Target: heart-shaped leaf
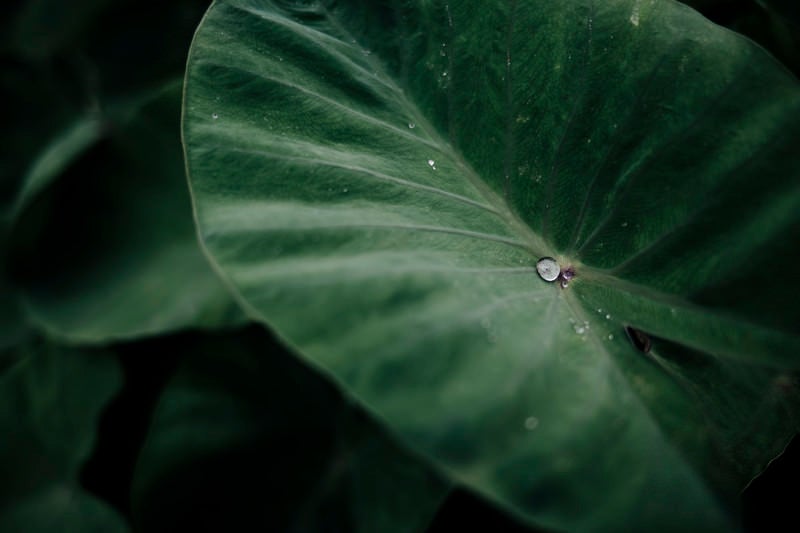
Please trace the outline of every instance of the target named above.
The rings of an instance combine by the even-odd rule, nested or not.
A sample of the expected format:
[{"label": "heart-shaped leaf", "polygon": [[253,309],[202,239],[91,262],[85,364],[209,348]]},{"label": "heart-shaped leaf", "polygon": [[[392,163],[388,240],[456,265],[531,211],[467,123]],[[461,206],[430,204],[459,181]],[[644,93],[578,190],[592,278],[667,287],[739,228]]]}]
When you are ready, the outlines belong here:
[{"label": "heart-shaped leaf", "polygon": [[[673,1],[420,0],[392,3],[232,0],[215,2],[198,31],[190,55],[185,96],[184,139],[197,220],[205,248],[250,309],[312,363],[321,366],[412,445],[460,481],[541,525],[572,530],[677,529],[727,530],[735,518],[736,492],[778,452],[798,427],[795,367],[800,366],[799,310],[785,296],[797,290],[800,193],[796,140],[800,134],[800,88],[796,80],[760,48]],[[550,256],[560,265],[561,277],[549,284],[537,275],[536,263]]]}]

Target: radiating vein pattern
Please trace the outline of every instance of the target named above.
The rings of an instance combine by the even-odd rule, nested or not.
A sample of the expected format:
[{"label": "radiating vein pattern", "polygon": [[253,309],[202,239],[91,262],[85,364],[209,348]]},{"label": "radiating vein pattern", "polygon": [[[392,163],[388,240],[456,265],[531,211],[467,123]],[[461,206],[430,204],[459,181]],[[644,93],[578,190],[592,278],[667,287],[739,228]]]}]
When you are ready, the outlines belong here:
[{"label": "radiating vein pattern", "polygon": [[[799,310],[780,307],[780,283],[756,289],[739,282],[779,258],[800,280],[796,257],[800,169],[791,144],[800,134],[798,85],[757,48],[672,0],[411,0],[406,2],[218,0],[195,37],[188,68],[183,131],[199,236],[209,256],[253,317],[269,325],[301,355],[342,386],[406,442],[449,475],[539,525],[561,530],[681,529],[731,530],[725,504],[798,428],[795,390],[782,396],[773,389],[797,368]],[[578,273],[566,288],[538,278],[535,261],[547,254]],[[646,355],[627,341],[625,327],[639,328],[653,340]],[[769,258],[750,262],[753,252]]]}]

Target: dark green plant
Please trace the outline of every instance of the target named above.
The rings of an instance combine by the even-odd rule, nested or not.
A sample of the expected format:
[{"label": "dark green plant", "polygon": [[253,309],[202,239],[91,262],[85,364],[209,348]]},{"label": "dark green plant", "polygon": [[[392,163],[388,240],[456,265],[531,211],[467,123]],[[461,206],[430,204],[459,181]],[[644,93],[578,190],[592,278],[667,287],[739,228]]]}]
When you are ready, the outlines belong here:
[{"label": "dark green plant", "polygon": [[[0,531],[95,530],[442,531],[466,525],[504,530],[766,530],[781,501],[777,482],[764,475],[742,492],[784,448],[800,427],[798,311],[791,298],[798,287],[800,88],[796,77],[798,20],[791,1],[688,2],[716,21],[756,39],[774,53],[672,0],[414,0],[380,1],[187,0],[149,7],[128,2],[28,0],[12,10],[2,26],[3,96],[10,105],[0,195]],[[796,473],[796,450],[774,463],[770,475]]]}]

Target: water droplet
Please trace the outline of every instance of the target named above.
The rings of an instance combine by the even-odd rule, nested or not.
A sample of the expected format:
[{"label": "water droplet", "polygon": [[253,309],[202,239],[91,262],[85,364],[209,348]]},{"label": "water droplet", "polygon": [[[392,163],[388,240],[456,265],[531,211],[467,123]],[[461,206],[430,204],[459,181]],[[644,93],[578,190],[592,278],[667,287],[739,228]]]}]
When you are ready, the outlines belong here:
[{"label": "water droplet", "polygon": [[524,428],[530,431],[534,430],[538,427],[539,423],[539,419],[533,416],[529,416],[531,417],[526,418],[524,422]]},{"label": "water droplet", "polygon": [[441,77],[446,77],[448,76],[448,72],[447,71],[443,71],[441,75],[443,76]]},{"label": "water droplet", "polygon": [[408,124],[408,128],[410,129],[414,129],[416,126],[417,125],[413,122],[409,122]]},{"label": "water droplet", "polygon": [[577,324],[575,326],[574,324],[574,329],[577,334],[582,335],[586,332],[586,328],[583,325]]},{"label": "water droplet", "polygon": [[625,228],[626,227],[628,226],[628,222],[626,220],[625,222],[621,223],[621,227]]},{"label": "water droplet", "polygon": [[612,340],[614,339],[614,335],[613,334],[609,334],[608,336],[608,340]]},{"label": "water droplet", "polygon": [[608,321],[609,320],[612,318],[610,314],[606,314],[605,317]]},{"label": "water droplet", "polygon": [[629,19],[632,25],[637,26],[639,25],[640,19],[638,0],[637,0],[634,6],[631,14]]},{"label": "water droplet", "polygon": [[216,113],[212,113],[212,119],[217,120],[219,117],[220,116]]},{"label": "water droplet", "polygon": [[537,263],[536,267],[538,273],[543,280],[550,282],[554,281],[560,276],[560,267],[554,258],[549,257],[543,257]]},{"label": "water droplet", "polygon": [[431,159],[430,158],[427,162],[430,167],[434,170],[436,170],[435,161]]},{"label": "water droplet", "polygon": [[591,144],[592,140],[591,138],[587,138],[587,144]]},{"label": "water droplet", "polygon": [[350,190],[348,188],[344,188],[343,191],[345,193],[346,193]]},{"label": "water droplet", "polygon": [[598,308],[597,311],[597,313],[602,314],[603,311],[602,308]]},{"label": "water droplet", "polygon": [[363,50],[363,54],[366,56],[372,55],[371,54],[371,52],[372,51],[364,49],[366,50]]}]

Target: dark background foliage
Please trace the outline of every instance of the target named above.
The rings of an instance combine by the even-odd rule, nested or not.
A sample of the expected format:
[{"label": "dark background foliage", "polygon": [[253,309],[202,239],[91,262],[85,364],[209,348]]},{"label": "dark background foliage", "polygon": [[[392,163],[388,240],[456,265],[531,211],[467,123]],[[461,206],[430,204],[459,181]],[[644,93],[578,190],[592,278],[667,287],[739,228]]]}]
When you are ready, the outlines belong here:
[{"label": "dark background foliage", "polygon": [[[83,487],[115,508],[137,531],[224,530],[350,531],[357,511],[350,507],[349,471],[336,471],[338,453],[369,440],[363,433],[377,431],[362,412],[313,371],[303,366],[263,329],[253,326],[216,333],[187,331],[140,340],[130,340],[107,346],[121,365],[124,385],[99,418],[97,442],[78,476]],[[207,0],[178,0],[156,3],[102,0],[61,1],[19,0],[0,4],[0,91],[5,124],[0,175],[0,210],[8,210],[21,185],[21,177],[43,145],[79,115],[96,113],[103,123],[93,147],[66,170],[60,184],[36,199],[15,227],[9,257],[3,251],[4,231],[0,233],[0,257],[14,284],[35,275],[59,278],[59,265],[40,259],[42,232],[53,215],[69,216],[61,210],[50,211],[60,195],[69,196],[86,214],[103,201],[103,190],[68,186],[94,166],[102,165],[103,154],[125,118],[107,111],[128,97],[181,77],[190,39],[208,4]],[[161,397],[175,383],[221,398],[230,406],[199,405],[220,415],[219,432],[232,431],[228,446],[187,446],[181,465],[139,480],[135,473]],[[768,49],[797,75],[800,71],[800,13],[792,0],[691,0],[687,2],[715,22],[746,35]],[[785,453],[742,493],[745,526],[752,531],[780,530],[782,524],[795,522],[800,466],[800,443],[796,437]],[[505,532],[531,530],[467,491],[456,488],[441,505],[427,529],[433,532],[480,526]],[[0,355],[0,373],[6,372],[14,355]],[[168,135],[177,140],[180,128],[176,116]],[[76,243],[60,242],[67,255]]]}]

